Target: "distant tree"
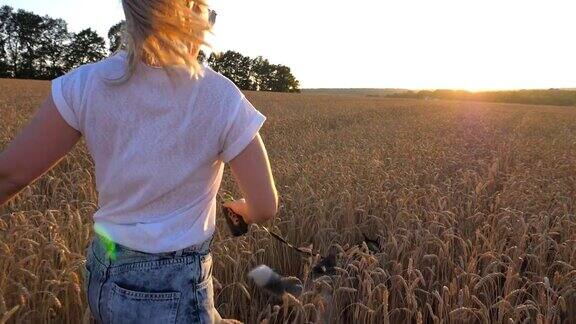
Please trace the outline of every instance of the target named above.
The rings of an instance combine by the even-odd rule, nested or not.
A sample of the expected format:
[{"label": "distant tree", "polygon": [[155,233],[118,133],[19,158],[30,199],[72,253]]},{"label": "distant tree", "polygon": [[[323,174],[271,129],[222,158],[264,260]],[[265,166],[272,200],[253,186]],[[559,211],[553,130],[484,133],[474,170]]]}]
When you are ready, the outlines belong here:
[{"label": "distant tree", "polygon": [[30,12],[22,10],[18,10],[7,23],[8,36],[7,41],[7,56],[13,68],[13,76],[20,78],[33,78],[37,77],[36,70],[38,57],[36,52],[39,48],[39,41],[42,35],[41,25],[43,21],[43,18]]},{"label": "distant tree", "polygon": [[266,59],[260,56],[253,59],[243,56],[239,53],[232,51],[228,51],[220,55],[211,55],[208,61],[209,65],[216,71],[224,75],[230,79],[240,88],[244,90],[285,92],[299,92],[299,81],[293,76],[289,67],[282,65],[273,65]]},{"label": "distant tree", "polygon": [[113,53],[121,46],[123,30],[125,25],[125,21],[121,21],[110,28],[108,34],[108,38],[110,46],[109,47],[109,53]]},{"label": "distant tree", "polygon": [[206,61],[206,53],[205,55],[204,51],[200,50],[197,58],[200,63],[205,63]]},{"label": "distant tree", "polygon": [[12,19],[13,8],[6,6],[2,6],[0,9],[0,78],[13,77],[9,61],[7,48],[8,38],[9,36],[8,31],[9,25]]},{"label": "distant tree", "polygon": [[52,79],[58,77],[66,72],[66,56],[71,40],[71,36],[67,29],[67,23],[61,19],[53,19],[45,16],[41,27],[42,31],[42,37],[38,40],[39,46],[36,52],[39,61],[36,68],[37,76],[43,79]]},{"label": "distant tree", "polygon": [[[24,10],[14,11],[13,7],[3,6],[0,9],[0,77],[51,79],[55,78],[78,66],[98,61],[104,58],[108,51],[112,53],[122,46],[122,37],[125,21],[120,22],[110,28],[108,34],[109,46],[107,50],[105,40],[91,29],[86,29],[76,33],[70,33],[64,20],[51,18],[47,16],[43,17]],[[230,79],[240,88],[244,90],[291,92],[299,92],[299,82],[292,74],[290,68],[282,65],[273,65],[266,59],[260,56],[254,59],[233,51],[228,51],[221,54],[212,54],[207,58],[204,52],[199,52],[198,59],[202,63],[207,62],[216,71],[221,73]]]},{"label": "distant tree", "polygon": [[1,48],[0,51],[0,78],[8,78],[13,76],[10,73],[10,68],[8,64],[6,63],[4,57],[5,57],[5,53]]},{"label": "distant tree", "polygon": [[272,91],[272,84],[271,75],[273,72],[273,68],[269,61],[261,56],[259,56],[252,60],[251,79],[253,81],[253,85],[251,90],[260,91]]},{"label": "distant tree", "polygon": [[208,60],[208,62],[213,69],[232,80],[240,89],[246,90],[251,89],[252,86],[250,77],[251,73],[251,59],[240,54],[240,53],[233,51],[228,51],[221,54],[212,54]]},{"label": "distant tree", "polygon": [[269,84],[272,91],[279,92],[300,92],[299,87],[299,82],[294,76],[291,72],[290,68],[286,66],[282,65],[272,65],[272,73],[270,76]]},{"label": "distant tree", "polygon": [[69,70],[84,64],[96,62],[102,59],[106,56],[106,45],[104,39],[101,37],[94,31],[89,28],[81,31],[77,34],[73,34],[70,46],[70,49],[67,54],[66,61],[66,68]]},{"label": "distant tree", "polygon": [[64,58],[69,40],[69,36],[66,23],[60,19],[53,19],[49,17],[41,17],[30,12],[22,10],[15,12],[9,6],[3,6],[0,10],[0,51],[1,55],[0,64],[0,76],[5,77],[44,79],[54,78],[65,72],[65,63]]},{"label": "distant tree", "polygon": [[475,101],[490,102],[515,103],[523,104],[544,105],[576,106],[576,91],[557,89],[551,89],[547,90],[527,90],[505,91],[472,92],[457,90],[424,90],[416,92],[410,91],[400,92],[388,95],[388,97],[422,99],[429,98],[449,100]]}]

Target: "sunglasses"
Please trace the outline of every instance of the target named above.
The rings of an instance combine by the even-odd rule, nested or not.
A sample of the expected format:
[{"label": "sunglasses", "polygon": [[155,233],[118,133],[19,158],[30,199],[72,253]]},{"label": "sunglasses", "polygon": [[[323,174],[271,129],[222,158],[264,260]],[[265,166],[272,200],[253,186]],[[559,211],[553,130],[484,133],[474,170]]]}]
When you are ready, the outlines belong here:
[{"label": "sunglasses", "polygon": [[208,14],[209,12],[209,22],[212,26],[215,25],[217,16],[217,12],[215,10],[209,9]]},{"label": "sunglasses", "polygon": [[[212,26],[216,23],[217,13],[216,11],[212,9],[208,9],[208,20],[211,26]],[[191,5],[195,2],[194,1],[188,0],[186,2],[186,6],[190,8],[193,11],[198,13],[201,12],[200,6],[197,4]]]}]

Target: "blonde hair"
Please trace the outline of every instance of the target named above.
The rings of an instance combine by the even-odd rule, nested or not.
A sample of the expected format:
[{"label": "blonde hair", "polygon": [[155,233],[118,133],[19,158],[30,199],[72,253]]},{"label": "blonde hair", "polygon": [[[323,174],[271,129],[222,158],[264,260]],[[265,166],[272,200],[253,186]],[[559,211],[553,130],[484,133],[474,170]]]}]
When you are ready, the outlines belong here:
[{"label": "blonde hair", "polygon": [[202,65],[197,61],[201,45],[211,46],[205,42],[204,37],[206,31],[212,32],[208,16],[208,8],[206,0],[195,1],[187,0],[121,0],[127,21],[124,26],[121,44],[116,51],[125,50],[127,54],[127,64],[124,75],[118,79],[110,80],[114,83],[120,84],[129,80],[134,74],[138,66],[142,62],[151,65],[164,68],[168,74],[172,77],[174,68],[183,68],[188,71],[191,78],[202,74]]}]

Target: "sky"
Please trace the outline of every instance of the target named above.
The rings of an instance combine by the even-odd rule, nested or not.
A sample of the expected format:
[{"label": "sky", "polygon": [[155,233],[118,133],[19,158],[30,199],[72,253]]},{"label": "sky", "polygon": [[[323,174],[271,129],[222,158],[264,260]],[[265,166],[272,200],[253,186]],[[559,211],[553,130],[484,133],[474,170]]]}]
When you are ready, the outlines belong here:
[{"label": "sky", "polygon": [[[477,90],[536,88],[576,88],[576,0],[356,0],[352,1],[330,0],[207,0],[218,13],[214,37],[209,38],[217,51],[224,51],[230,49],[252,57],[262,55],[273,63],[287,65],[301,82],[302,88],[394,88],[427,89],[447,88]],[[76,0],[0,0],[0,5],[7,5],[66,20],[71,30],[76,31],[90,27],[97,30],[101,36],[106,36],[108,28],[124,17],[119,0],[80,1]]]}]

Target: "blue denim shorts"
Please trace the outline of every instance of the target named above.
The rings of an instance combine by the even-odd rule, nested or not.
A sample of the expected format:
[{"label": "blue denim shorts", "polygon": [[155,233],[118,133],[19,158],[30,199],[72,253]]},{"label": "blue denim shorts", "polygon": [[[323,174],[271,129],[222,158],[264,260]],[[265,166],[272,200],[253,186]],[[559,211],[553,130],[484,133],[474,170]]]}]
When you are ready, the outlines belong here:
[{"label": "blue denim shorts", "polygon": [[116,243],[112,249],[109,242],[96,234],[88,249],[84,281],[89,305],[93,318],[99,323],[143,323],[148,324],[159,323],[163,324],[176,323],[212,323],[220,321],[220,317],[214,305],[214,296],[212,278],[212,257],[210,253],[211,240],[176,252],[153,254],[135,251]]}]

